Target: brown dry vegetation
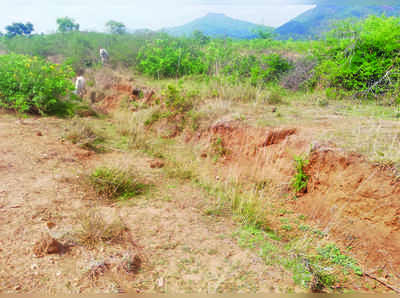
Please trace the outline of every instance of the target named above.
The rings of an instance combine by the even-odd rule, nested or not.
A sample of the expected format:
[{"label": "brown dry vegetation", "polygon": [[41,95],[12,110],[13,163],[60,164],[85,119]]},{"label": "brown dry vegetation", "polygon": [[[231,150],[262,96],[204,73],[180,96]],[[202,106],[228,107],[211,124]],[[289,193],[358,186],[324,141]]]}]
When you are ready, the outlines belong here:
[{"label": "brown dry vegetation", "polygon": [[[326,106],[318,105],[318,92],[305,99],[292,95],[282,96],[285,104],[267,105],[269,94],[256,90],[238,91],[221,85],[216,99],[204,87],[187,84],[188,88],[199,88],[200,94],[191,115],[184,114],[145,125],[155,112],[164,110],[160,83],[130,77],[127,72],[106,69],[86,74],[92,83],[87,98],[94,109],[107,117],[64,120],[49,118],[29,118],[21,120],[3,113],[0,118],[0,209],[2,213],[0,219],[0,291],[5,292],[77,293],[119,292],[204,293],[249,292],[306,292],[323,279],[326,292],[360,291],[381,293],[390,291],[383,283],[399,289],[400,252],[400,182],[395,164],[400,160],[398,136],[400,122],[380,116],[385,108],[360,105],[358,110],[348,109],[353,103],[332,101]],[[139,180],[149,187],[129,200],[102,201],[86,178],[100,167],[115,168],[136,173]],[[345,253],[355,259],[367,275],[359,276],[331,261],[314,258],[320,249],[333,242]],[[296,195],[291,186],[295,171],[294,156],[301,156],[309,161],[303,170],[309,176],[306,192]],[[312,283],[301,283],[306,266],[313,266]],[[141,88],[147,94],[142,99],[131,99],[132,88]],[[94,150],[84,145],[93,141],[98,136],[102,137],[96,144],[105,150]],[[55,239],[61,248],[59,253],[50,253],[48,249]],[[147,93],[162,102],[149,104]],[[337,279],[332,283],[321,277],[327,274]],[[43,257],[35,258],[35,250]]]}]

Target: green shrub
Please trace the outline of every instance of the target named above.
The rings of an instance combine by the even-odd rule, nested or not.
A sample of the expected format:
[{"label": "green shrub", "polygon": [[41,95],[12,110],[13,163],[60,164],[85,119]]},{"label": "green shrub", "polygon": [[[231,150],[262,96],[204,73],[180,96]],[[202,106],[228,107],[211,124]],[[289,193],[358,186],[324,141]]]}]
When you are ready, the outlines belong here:
[{"label": "green shrub", "polygon": [[296,193],[306,192],[305,191],[307,187],[309,176],[305,173],[304,168],[308,163],[309,161],[304,159],[300,156],[295,156],[296,169],[296,173],[291,183],[292,187]]},{"label": "green shrub", "polygon": [[72,114],[72,104],[62,100],[66,96],[68,91],[73,90],[74,87],[71,81],[74,73],[70,67],[63,65],[55,65],[39,58],[14,54],[0,56],[0,107],[13,110],[20,112],[28,112],[38,114]]},{"label": "green shrub", "polygon": [[142,73],[147,74],[157,79],[173,77],[180,77],[184,75],[201,74],[206,71],[206,67],[202,60],[203,53],[199,49],[198,47],[193,47],[190,39],[176,39],[165,35],[159,39],[147,41],[139,52],[137,57],[138,63],[138,68]]},{"label": "green shrub", "polygon": [[164,97],[165,95],[165,100],[166,106],[169,110],[180,113],[186,112],[192,109],[193,108],[193,104],[191,100],[191,97],[184,95],[182,91],[178,88],[172,85],[168,85],[166,89],[163,92]]},{"label": "green shrub", "polygon": [[[399,79],[398,72],[393,70],[399,69],[400,63],[400,19],[392,17],[383,17],[371,16],[366,19],[353,24],[345,22],[328,34],[328,38],[320,56],[321,63],[318,67],[318,72],[325,85],[356,91],[371,89],[374,94],[379,94],[393,88]],[[352,34],[345,34],[348,32],[352,32]]]},{"label": "green shrub", "polygon": [[137,178],[127,172],[114,168],[100,167],[93,172],[90,176],[90,181],[95,190],[97,194],[107,199],[112,200],[119,200],[128,199],[137,195],[141,194],[145,189],[145,185],[137,181]]}]

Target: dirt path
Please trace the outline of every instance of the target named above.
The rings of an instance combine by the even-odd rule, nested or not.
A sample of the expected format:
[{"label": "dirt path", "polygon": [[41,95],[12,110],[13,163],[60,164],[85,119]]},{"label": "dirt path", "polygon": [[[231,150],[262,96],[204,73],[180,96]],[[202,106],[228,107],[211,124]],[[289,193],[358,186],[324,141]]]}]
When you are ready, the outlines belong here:
[{"label": "dirt path", "polygon": [[[198,292],[209,293],[240,292],[274,292],[303,291],[294,285],[290,274],[279,268],[266,266],[256,253],[239,247],[232,234],[238,228],[230,219],[221,218],[217,221],[204,215],[204,205],[209,199],[190,185],[163,177],[162,171],[151,169],[147,158],[134,153],[130,154],[116,153],[88,157],[88,152],[61,140],[65,120],[47,118],[19,120],[11,116],[0,114],[0,293],[26,292],[54,294],[62,293],[149,292],[190,293]],[[138,170],[139,174],[155,186],[142,197],[114,206],[93,200],[93,196],[82,184],[82,175],[99,165],[116,163],[134,167]],[[76,238],[77,233],[82,227],[82,214],[101,216],[109,224],[120,218],[129,229],[130,241],[115,243],[101,242],[93,249],[86,248]],[[53,254],[37,257],[34,253],[35,244],[48,233],[67,247],[62,254]],[[142,261],[141,268],[137,274],[121,272],[121,266],[126,258],[137,254]]]}]

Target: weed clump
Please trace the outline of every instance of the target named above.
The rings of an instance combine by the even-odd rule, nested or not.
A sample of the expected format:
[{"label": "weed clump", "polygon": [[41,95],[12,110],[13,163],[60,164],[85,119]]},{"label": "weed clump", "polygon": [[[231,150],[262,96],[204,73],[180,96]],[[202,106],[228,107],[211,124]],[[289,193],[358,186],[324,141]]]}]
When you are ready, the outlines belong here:
[{"label": "weed clump", "polygon": [[346,255],[342,254],[339,248],[334,244],[327,244],[327,245],[323,247],[318,249],[318,252],[321,257],[330,261],[333,263],[343,266],[344,268],[353,270],[356,274],[361,276],[363,274],[361,268],[359,267],[354,259]]},{"label": "weed clump", "polygon": [[309,162],[309,161],[300,156],[296,156],[295,158],[296,166],[296,173],[293,179],[292,180],[291,185],[295,192],[298,193],[305,193],[307,188],[309,177],[304,171],[305,165],[306,167]]},{"label": "weed clump", "polygon": [[230,150],[227,148],[226,147],[223,140],[219,137],[218,136],[211,144],[211,149],[213,154],[215,155],[214,159],[216,162],[219,158],[224,157],[230,154]]},{"label": "weed clump", "polygon": [[335,276],[327,272],[326,271],[325,269],[318,265],[313,263],[313,264],[308,261],[310,260],[306,260],[305,263],[305,267],[307,270],[312,275],[311,279],[308,284],[309,287],[313,293],[321,293],[326,288],[332,287],[335,284],[336,280]]},{"label": "weed clump", "polygon": [[90,175],[89,179],[91,184],[98,195],[108,200],[124,200],[138,195],[142,193],[145,188],[145,184],[138,182],[136,178],[131,174],[125,171],[115,168],[99,167]]}]

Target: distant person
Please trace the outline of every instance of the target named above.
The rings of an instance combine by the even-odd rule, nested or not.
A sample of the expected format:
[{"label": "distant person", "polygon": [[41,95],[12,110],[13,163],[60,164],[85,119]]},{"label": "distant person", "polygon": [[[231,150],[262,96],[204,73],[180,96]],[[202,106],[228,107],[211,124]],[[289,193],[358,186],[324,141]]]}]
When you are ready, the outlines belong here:
[{"label": "distant person", "polygon": [[100,48],[100,56],[102,65],[104,65],[107,61],[108,63],[109,56],[108,52],[103,48]]},{"label": "distant person", "polygon": [[86,90],[85,84],[85,80],[83,76],[83,72],[79,72],[79,76],[76,79],[75,83],[75,87],[74,94],[75,94],[81,97],[85,94]]}]

